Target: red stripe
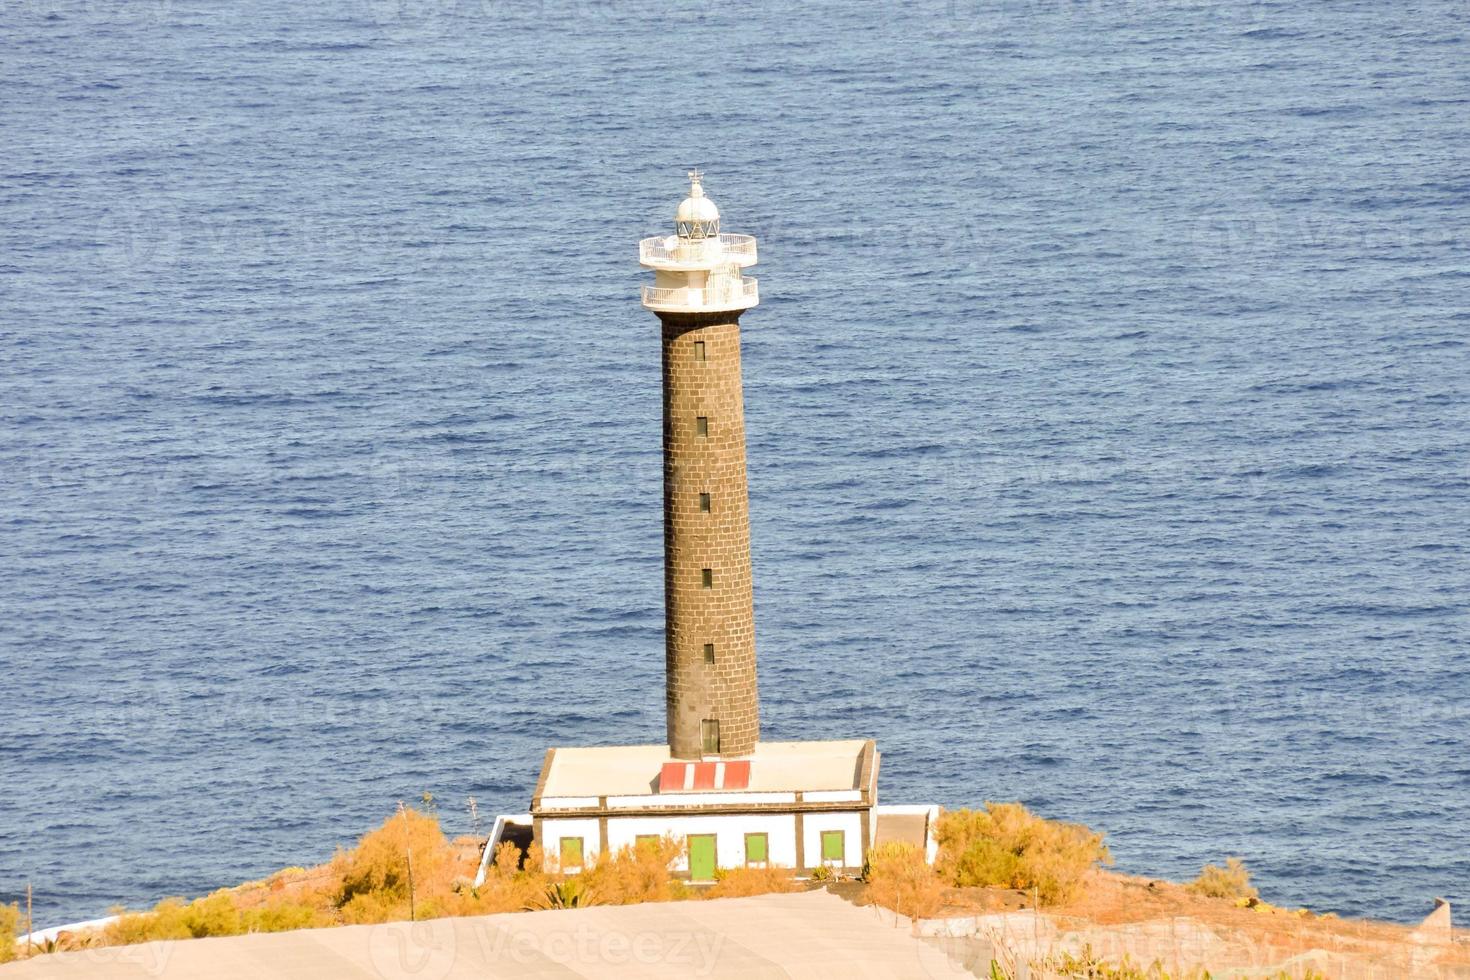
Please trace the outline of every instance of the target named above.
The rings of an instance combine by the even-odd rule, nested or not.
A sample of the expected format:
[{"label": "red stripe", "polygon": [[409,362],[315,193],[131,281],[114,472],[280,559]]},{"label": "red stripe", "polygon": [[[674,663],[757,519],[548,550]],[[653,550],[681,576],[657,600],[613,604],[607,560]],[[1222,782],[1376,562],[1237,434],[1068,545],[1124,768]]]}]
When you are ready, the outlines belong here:
[{"label": "red stripe", "polygon": [[693,789],[713,789],[715,784],[715,772],[716,764],[712,762],[695,763],[695,769]]},{"label": "red stripe", "polygon": [[668,762],[663,764],[660,775],[659,786],[659,792],[679,791],[683,789],[687,763]]},{"label": "red stripe", "polygon": [[749,783],[751,763],[747,761],[732,761],[725,764],[724,782],[723,789],[744,789],[748,787]]}]

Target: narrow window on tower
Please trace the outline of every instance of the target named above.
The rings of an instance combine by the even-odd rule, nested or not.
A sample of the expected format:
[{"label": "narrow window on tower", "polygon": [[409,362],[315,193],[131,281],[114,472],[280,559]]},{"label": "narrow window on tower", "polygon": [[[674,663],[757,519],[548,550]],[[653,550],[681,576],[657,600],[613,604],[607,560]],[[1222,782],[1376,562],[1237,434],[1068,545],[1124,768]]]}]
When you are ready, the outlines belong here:
[{"label": "narrow window on tower", "polygon": [[713,580],[713,570],[710,568],[703,568],[701,571],[701,576],[702,588],[707,589],[712,588]]},{"label": "narrow window on tower", "polygon": [[712,643],[707,643],[703,645],[703,656],[705,664],[715,664],[715,645]]},{"label": "narrow window on tower", "polygon": [[711,494],[704,492],[699,494],[699,511],[707,513],[711,511]]},{"label": "narrow window on tower", "polygon": [[706,361],[706,346],[704,341],[694,341],[694,359],[697,361]]},{"label": "narrow window on tower", "polygon": [[719,720],[704,720],[701,727],[702,733],[703,752],[707,754],[718,754],[720,750],[719,729]]},{"label": "narrow window on tower", "polygon": [[700,437],[708,437],[708,418],[704,416],[700,416],[696,418],[696,435]]}]

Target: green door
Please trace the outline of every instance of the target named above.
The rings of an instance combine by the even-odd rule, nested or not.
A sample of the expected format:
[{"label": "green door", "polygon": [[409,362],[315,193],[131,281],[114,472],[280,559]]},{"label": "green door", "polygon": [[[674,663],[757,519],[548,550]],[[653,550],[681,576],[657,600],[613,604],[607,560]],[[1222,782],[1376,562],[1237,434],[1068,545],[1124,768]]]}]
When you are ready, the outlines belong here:
[{"label": "green door", "polygon": [[714,881],[716,865],[716,835],[690,835],[688,839],[691,881]]}]

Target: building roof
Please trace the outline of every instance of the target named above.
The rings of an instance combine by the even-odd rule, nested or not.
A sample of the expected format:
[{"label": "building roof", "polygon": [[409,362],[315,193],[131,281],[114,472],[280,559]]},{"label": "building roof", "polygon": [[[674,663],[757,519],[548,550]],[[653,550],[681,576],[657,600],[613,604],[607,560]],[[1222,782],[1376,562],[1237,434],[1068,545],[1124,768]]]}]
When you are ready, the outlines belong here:
[{"label": "building roof", "polygon": [[[844,791],[865,789],[871,776],[873,744],[870,740],[855,739],[835,741],[759,742],[754,753],[738,761],[749,762],[748,778],[743,785],[725,787],[750,793]],[[660,778],[665,764],[684,762],[673,758],[666,744],[650,745],[561,748],[549,750],[535,795],[537,799],[551,797],[654,796],[660,794]],[[711,792],[711,786],[697,786],[700,792]]]}]

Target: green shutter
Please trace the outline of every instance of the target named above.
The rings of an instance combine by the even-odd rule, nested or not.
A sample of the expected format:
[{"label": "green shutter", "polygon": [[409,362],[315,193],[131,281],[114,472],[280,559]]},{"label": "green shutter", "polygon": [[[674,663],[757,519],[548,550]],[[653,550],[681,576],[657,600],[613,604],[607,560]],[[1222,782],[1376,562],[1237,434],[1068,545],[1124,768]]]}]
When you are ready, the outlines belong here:
[{"label": "green shutter", "polygon": [[835,861],[840,863],[844,861],[844,836],[842,831],[823,831],[821,835],[822,855],[822,861]]},{"label": "green shutter", "polygon": [[580,867],[583,862],[583,842],[581,838],[564,837],[560,839],[560,856],[561,870],[565,871],[568,867]]},{"label": "green shutter", "polygon": [[746,864],[761,864],[767,861],[767,847],[768,839],[766,833],[751,833],[745,835]]},{"label": "green shutter", "polygon": [[687,838],[689,853],[690,876],[693,881],[711,881],[715,879],[716,863],[716,835],[691,835]]}]

